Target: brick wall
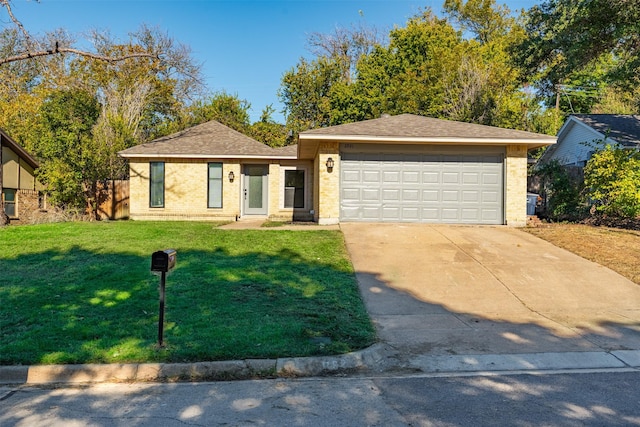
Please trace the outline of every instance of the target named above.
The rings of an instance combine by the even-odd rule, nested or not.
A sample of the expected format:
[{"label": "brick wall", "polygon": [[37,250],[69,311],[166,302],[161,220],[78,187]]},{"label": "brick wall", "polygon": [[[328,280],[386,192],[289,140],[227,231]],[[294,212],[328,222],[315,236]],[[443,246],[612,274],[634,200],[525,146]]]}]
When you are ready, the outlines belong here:
[{"label": "brick wall", "polygon": [[[141,220],[235,220],[240,214],[239,208],[241,175],[240,164],[236,161],[224,160],[222,173],[223,201],[223,208],[207,208],[208,180],[208,159],[153,159],[153,161],[165,161],[165,199],[163,208],[149,208],[149,176],[150,170],[149,159],[141,160],[130,160],[130,218]],[[228,175],[230,171],[234,172],[235,177],[233,182],[229,182]]]},{"label": "brick wall", "polygon": [[525,226],[527,219],[526,211],[527,197],[527,147],[524,145],[508,145],[506,149],[506,193],[505,220],[507,225],[512,226]]},{"label": "brick wall", "polygon": [[[340,165],[339,142],[328,141],[319,143],[318,154],[316,157],[316,171],[318,175],[318,192],[317,217],[317,222],[322,225],[335,224],[339,223],[340,209],[340,199],[339,195],[340,183]],[[334,162],[334,167],[332,171],[327,171],[326,162],[330,156]]]},{"label": "brick wall", "polygon": [[[163,208],[149,208],[149,159],[139,160],[130,160],[130,218],[140,220],[234,220],[241,215],[242,193],[242,166],[238,160],[224,160],[222,177],[223,185],[223,208],[207,208],[207,168],[208,160],[187,160],[165,159],[165,202]],[[303,209],[284,209],[282,173],[279,161],[271,161],[268,166],[268,218],[275,220],[312,220],[310,212],[313,208],[313,192],[311,185],[307,186],[307,207]],[[283,166],[303,166],[308,174],[307,183],[313,182],[313,169],[310,162],[282,161]],[[230,183],[228,176],[232,170],[234,174],[234,181]]]}]

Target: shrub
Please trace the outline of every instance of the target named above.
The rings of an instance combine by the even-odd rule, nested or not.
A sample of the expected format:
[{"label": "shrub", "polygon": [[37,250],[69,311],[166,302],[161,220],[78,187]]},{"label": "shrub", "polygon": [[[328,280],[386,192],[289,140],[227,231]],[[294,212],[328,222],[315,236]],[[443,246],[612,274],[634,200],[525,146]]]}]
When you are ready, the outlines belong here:
[{"label": "shrub", "polygon": [[567,167],[561,165],[556,159],[545,164],[537,169],[536,173],[541,179],[540,186],[541,195],[545,201],[545,206],[544,213],[549,219],[556,220],[575,220],[579,219],[583,216],[585,211],[581,196],[583,186],[582,177],[578,174],[574,174],[570,173]]},{"label": "shrub", "polygon": [[591,201],[594,211],[607,215],[625,218],[634,218],[640,216],[640,155],[637,151],[625,149],[619,146],[607,145],[596,152],[590,159],[585,167],[585,194]]}]

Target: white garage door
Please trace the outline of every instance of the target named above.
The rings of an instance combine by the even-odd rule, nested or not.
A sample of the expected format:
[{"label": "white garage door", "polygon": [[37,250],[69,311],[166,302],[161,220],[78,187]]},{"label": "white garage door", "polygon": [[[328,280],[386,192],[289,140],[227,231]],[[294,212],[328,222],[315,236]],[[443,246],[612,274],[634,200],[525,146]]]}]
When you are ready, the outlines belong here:
[{"label": "white garage door", "polygon": [[342,221],[432,222],[437,223],[504,224],[503,207],[503,171],[504,147],[475,147],[461,146],[446,148],[435,146],[341,144],[341,174],[340,205]]}]

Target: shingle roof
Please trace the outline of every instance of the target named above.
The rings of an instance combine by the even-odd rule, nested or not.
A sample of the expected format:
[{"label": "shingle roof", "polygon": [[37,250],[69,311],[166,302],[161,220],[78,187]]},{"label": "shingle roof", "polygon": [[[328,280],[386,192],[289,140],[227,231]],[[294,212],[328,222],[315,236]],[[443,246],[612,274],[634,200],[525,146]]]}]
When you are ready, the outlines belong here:
[{"label": "shingle roof", "polygon": [[195,158],[295,158],[297,150],[295,146],[274,149],[226,126],[216,121],[210,121],[170,135],[159,138],[148,143],[138,145],[119,152],[122,157],[179,157],[184,158],[188,157]]},{"label": "shingle roof", "polygon": [[616,141],[624,146],[631,147],[636,147],[640,145],[640,115],[595,114],[575,114],[573,117],[600,133]]},{"label": "shingle roof", "polygon": [[394,115],[360,122],[344,124],[330,127],[310,130],[300,133],[301,139],[314,139],[314,136],[352,136],[380,138],[388,137],[397,138],[438,139],[460,139],[513,140],[554,141],[555,137],[536,133],[454,121],[426,117],[410,114]]}]

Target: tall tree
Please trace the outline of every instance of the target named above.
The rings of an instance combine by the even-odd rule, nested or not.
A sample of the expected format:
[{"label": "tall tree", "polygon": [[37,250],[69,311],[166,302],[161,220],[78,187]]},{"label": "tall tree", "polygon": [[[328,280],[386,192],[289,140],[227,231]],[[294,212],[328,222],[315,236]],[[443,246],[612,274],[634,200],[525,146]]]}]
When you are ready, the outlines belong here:
[{"label": "tall tree", "polygon": [[83,90],[63,90],[53,92],[43,104],[39,112],[40,122],[38,128],[38,137],[34,144],[34,153],[41,161],[41,165],[36,172],[39,181],[46,185],[53,203],[64,207],[80,209],[81,211],[87,207],[85,194],[93,185],[99,172],[103,168],[102,153],[92,147],[92,130],[100,114],[100,108],[95,96]]},{"label": "tall tree", "polygon": [[[39,37],[33,37],[12,12],[10,0],[0,0],[0,5],[9,15],[11,26],[0,32],[0,94],[0,124],[30,151],[34,151],[33,140],[41,137],[35,132],[34,120],[46,101],[49,107],[59,92],[68,92],[77,89],[94,97],[100,106],[100,115],[90,133],[91,139],[81,138],[84,149],[104,154],[103,161],[93,171],[101,171],[94,179],[116,178],[122,175],[125,166],[116,154],[117,150],[139,143],[157,134],[162,123],[178,115],[181,109],[200,94],[203,86],[200,76],[200,66],[192,60],[188,47],[178,44],[164,32],[144,26],[130,36],[130,40],[124,43],[116,41],[107,33],[92,33],[91,38],[94,52],[75,48],[75,40],[59,29]],[[47,157],[41,164],[45,175],[50,170],[63,170],[61,162]],[[87,119],[91,123],[90,108]]]},{"label": "tall tree", "polygon": [[333,33],[322,33],[316,32],[312,33],[308,36],[307,43],[309,51],[319,58],[323,57],[331,59],[337,62],[342,72],[342,80],[347,83],[351,83],[356,73],[356,67],[358,62],[361,58],[370,54],[376,46],[382,45],[385,40],[376,27],[368,26],[361,23],[358,25],[353,25],[349,28],[343,27],[336,27]]},{"label": "tall tree", "polygon": [[581,70],[605,54],[612,54],[618,61],[610,73],[619,83],[630,87],[637,86],[640,73],[640,3],[634,0],[546,0],[528,11],[526,28],[528,36],[520,45],[518,51],[519,58],[528,74],[536,75],[542,90],[548,95],[556,92],[557,85],[565,83],[575,70]]},{"label": "tall tree", "polygon": [[302,58],[294,68],[286,72],[283,77],[281,87],[278,94],[285,107],[287,114],[287,128],[296,133],[309,129],[325,126],[332,124],[331,117],[330,94],[333,86],[342,80],[343,74],[340,63],[333,59],[321,57],[312,61]]}]

